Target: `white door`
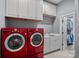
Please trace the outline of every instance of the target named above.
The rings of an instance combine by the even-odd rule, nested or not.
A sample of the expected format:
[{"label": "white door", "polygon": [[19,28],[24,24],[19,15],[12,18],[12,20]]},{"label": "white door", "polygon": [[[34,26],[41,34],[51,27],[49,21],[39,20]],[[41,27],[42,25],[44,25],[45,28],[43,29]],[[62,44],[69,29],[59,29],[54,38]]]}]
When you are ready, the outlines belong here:
[{"label": "white door", "polygon": [[6,0],[6,16],[17,17],[18,15],[18,4],[19,6],[18,1],[20,0]]}]

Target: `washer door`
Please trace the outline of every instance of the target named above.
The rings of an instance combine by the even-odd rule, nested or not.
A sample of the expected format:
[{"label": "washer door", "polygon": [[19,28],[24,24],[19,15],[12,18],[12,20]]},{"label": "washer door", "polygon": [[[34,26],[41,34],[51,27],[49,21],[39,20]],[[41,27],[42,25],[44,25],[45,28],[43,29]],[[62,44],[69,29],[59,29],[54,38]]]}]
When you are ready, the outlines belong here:
[{"label": "washer door", "polygon": [[9,35],[5,40],[5,47],[8,51],[12,52],[16,52],[21,50],[24,46],[25,42],[24,36],[18,33],[16,33]]},{"label": "washer door", "polygon": [[39,47],[43,42],[43,37],[41,33],[34,33],[31,37],[30,39],[32,40],[30,42],[33,47]]}]

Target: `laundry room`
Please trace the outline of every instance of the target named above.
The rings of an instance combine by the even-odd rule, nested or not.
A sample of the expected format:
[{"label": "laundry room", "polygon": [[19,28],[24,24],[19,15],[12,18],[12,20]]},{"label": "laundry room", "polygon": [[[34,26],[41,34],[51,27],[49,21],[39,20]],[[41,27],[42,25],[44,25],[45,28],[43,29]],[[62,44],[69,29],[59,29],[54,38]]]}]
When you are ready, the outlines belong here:
[{"label": "laundry room", "polygon": [[78,24],[79,8],[79,1],[77,0],[0,0],[0,58],[74,58],[79,57],[78,48],[79,43],[78,36],[79,38],[78,29]]}]

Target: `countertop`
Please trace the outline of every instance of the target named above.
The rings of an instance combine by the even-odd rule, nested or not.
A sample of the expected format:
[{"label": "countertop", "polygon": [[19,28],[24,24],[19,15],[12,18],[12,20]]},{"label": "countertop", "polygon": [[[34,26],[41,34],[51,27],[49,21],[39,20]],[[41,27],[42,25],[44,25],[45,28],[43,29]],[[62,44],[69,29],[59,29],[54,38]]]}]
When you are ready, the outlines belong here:
[{"label": "countertop", "polygon": [[50,33],[46,34],[44,34],[44,37],[56,36],[60,36],[60,34]]}]

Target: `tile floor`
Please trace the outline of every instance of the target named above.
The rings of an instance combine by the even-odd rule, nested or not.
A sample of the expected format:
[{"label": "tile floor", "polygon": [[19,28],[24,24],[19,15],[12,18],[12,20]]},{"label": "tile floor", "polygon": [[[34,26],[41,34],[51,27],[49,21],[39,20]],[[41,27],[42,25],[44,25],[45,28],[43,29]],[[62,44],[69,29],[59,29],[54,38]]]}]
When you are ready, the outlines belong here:
[{"label": "tile floor", "polygon": [[63,50],[59,51],[46,55],[45,54],[45,58],[74,58],[75,53],[74,46],[75,45],[71,46],[70,46]]}]

